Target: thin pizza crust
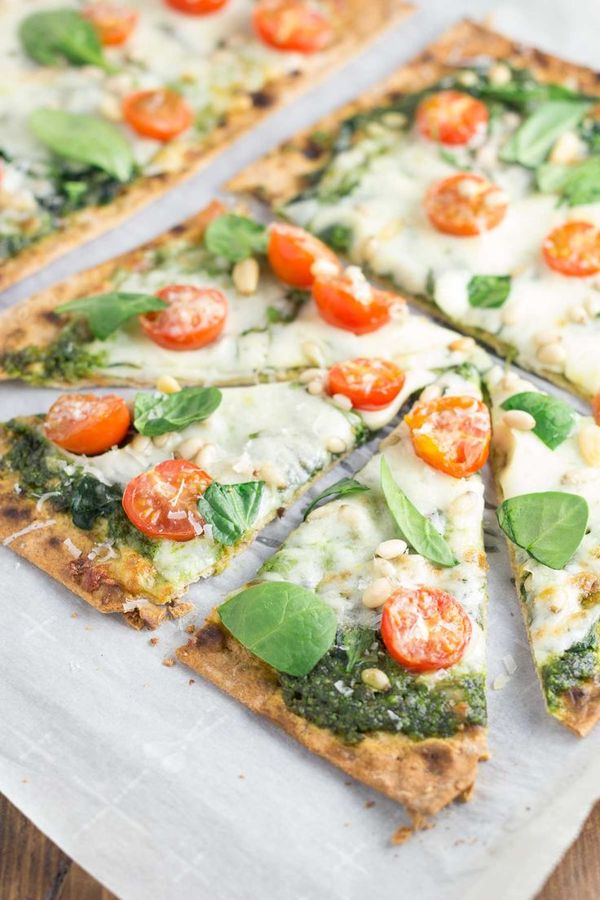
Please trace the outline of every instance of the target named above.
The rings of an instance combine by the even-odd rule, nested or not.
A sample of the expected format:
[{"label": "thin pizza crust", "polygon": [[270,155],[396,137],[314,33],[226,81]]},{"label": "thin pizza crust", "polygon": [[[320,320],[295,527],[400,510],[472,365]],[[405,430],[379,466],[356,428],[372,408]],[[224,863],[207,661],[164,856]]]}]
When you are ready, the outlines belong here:
[{"label": "thin pizza crust", "polygon": [[451,738],[436,738],[414,741],[404,736],[378,732],[365,738],[357,744],[347,744],[330,730],[316,726],[288,709],[283,699],[275,671],[252,654],[228,633],[220,623],[217,612],[213,611],[206,623],[187,644],[176,651],[178,660],[191,668],[255,712],[271,720],[309,749],[353,777],[403,805],[417,825],[455,799],[468,800],[475,781],[478,762],[488,758],[486,731],[482,726],[471,726]]},{"label": "thin pizza crust", "polygon": [[341,66],[377,38],[384,30],[400,21],[413,11],[413,6],[403,0],[371,0],[367,4],[361,0],[332,0],[341,21],[339,34],[344,35],[331,49],[307,58],[303,72],[292,72],[268,85],[254,100],[250,109],[231,114],[223,125],[219,126],[197,147],[186,149],[175,171],[143,177],[128,187],[111,204],[87,208],[69,216],[64,227],[42,239],[0,265],[0,291],[5,289],[83,243],[115,227],[134,213],[206,166],[237,137],[248,131],[269,114],[276,111]]}]

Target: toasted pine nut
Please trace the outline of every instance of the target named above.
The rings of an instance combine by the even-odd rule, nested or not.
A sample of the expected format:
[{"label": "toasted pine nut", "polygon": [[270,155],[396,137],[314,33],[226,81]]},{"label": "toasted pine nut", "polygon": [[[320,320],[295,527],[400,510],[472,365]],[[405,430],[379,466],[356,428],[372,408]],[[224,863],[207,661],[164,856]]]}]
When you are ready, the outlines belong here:
[{"label": "toasted pine nut", "polygon": [[333,454],[340,454],[346,451],[347,447],[345,441],[338,437],[334,436],[327,439],[325,446],[327,451]]},{"label": "toasted pine nut", "polygon": [[343,394],[337,393],[332,396],[332,400],[335,405],[339,408],[345,411],[351,411],[353,404],[349,397]]},{"label": "toasted pine nut", "polygon": [[503,423],[510,428],[521,431],[530,431],[536,426],[536,420],[532,415],[523,410],[510,410],[505,412],[502,418]]},{"label": "toasted pine nut", "polygon": [[255,293],[258,286],[260,270],[257,260],[250,256],[249,258],[239,261],[235,265],[232,272],[232,280],[235,287],[240,294],[245,295],[251,295]]},{"label": "toasted pine nut", "polygon": [[600,466],[600,426],[590,423],[585,423],[580,429],[578,437],[578,445],[582,456],[587,464],[594,467]]},{"label": "toasted pine nut", "polygon": [[361,679],[365,685],[377,691],[385,691],[390,689],[391,685],[390,679],[383,670],[376,668],[366,668],[361,673]]},{"label": "toasted pine nut", "polygon": [[319,379],[314,379],[308,383],[307,389],[308,393],[314,396],[321,395],[324,391],[324,384],[323,380]]},{"label": "toasted pine nut", "polygon": [[386,541],[381,542],[376,549],[376,555],[387,560],[396,558],[404,554],[407,549],[407,545],[405,541],[400,539],[391,539]]},{"label": "toasted pine nut", "polygon": [[461,337],[456,339],[449,343],[448,347],[451,351],[462,352],[468,352],[475,346],[475,342],[473,338],[469,337]]},{"label": "toasted pine nut", "polygon": [[558,365],[565,362],[566,356],[566,352],[560,343],[549,343],[540,347],[537,352],[537,359],[541,362],[553,365]]},{"label": "toasted pine nut", "polygon": [[301,348],[307,360],[315,366],[321,368],[325,368],[325,358],[321,348],[315,341],[305,341]]},{"label": "toasted pine nut", "polygon": [[172,375],[161,375],[156,382],[156,389],[165,394],[171,394],[179,392],[181,389],[179,382]]},{"label": "toasted pine nut", "polygon": [[362,601],[363,605],[369,608],[378,608],[384,604],[392,592],[392,585],[390,581],[387,577],[382,577],[375,580],[362,594]]},{"label": "toasted pine nut", "polygon": [[299,383],[303,384],[307,384],[316,379],[320,379],[324,378],[326,374],[326,370],[319,368],[313,368],[315,367],[304,370],[299,376],[298,379]]},{"label": "toasted pine nut", "polygon": [[189,438],[176,447],[175,450],[176,455],[182,459],[191,460],[198,454],[202,447],[204,442],[199,438]]}]

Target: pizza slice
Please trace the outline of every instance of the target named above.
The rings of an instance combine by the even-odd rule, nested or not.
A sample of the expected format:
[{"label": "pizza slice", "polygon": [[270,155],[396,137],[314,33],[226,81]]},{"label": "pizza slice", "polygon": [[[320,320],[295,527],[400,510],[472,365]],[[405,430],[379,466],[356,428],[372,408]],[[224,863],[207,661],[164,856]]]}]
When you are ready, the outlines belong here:
[{"label": "pizza slice", "polygon": [[600,427],[591,417],[580,415],[560,398],[544,393],[512,373],[504,375],[494,368],[486,379],[491,394],[494,435],[492,457],[499,497],[498,520],[507,537],[532,652],[549,713],[578,734],[586,735],[600,717]]},{"label": "pizza slice", "polygon": [[401,68],[383,85],[263,159],[233,180],[232,188],[253,193],[277,207],[284,217],[313,231],[355,261],[410,294],[430,312],[491,345],[500,354],[570,390],[590,398],[600,391],[600,130],[598,74],[522,46],[471,22],[458,24],[411,64]]},{"label": "pizza slice", "polygon": [[18,3],[1,0],[0,5],[0,45],[3,83],[1,156],[0,286],[4,288],[87,239],[108,229],[197,170],[270,111],[277,108],[363,48],[385,28],[411,11],[401,0],[375,0],[367,5],[357,0],[132,0],[122,3],[28,0]]},{"label": "pizza slice", "polygon": [[344,271],[331,249],[304,230],[275,223],[267,227],[251,218],[226,211],[216,202],[198,216],[145,246],[74,277],[6,311],[0,319],[0,378],[18,377],[37,384],[133,384],[153,387],[159,378],[169,376],[184,384],[244,384],[275,378],[291,378],[310,367],[320,369],[348,359],[386,356],[405,370],[441,368],[485,355],[471,341],[410,312],[403,298],[371,287],[356,266]]},{"label": "pizza slice", "polygon": [[267,716],[312,750],[355,777],[405,805],[416,819],[433,814],[457,797],[467,798],[475,780],[478,760],[486,758],[485,638],[486,564],[482,538],[483,485],[478,472],[487,458],[490,439],[490,415],[482,402],[478,375],[454,369],[441,374],[421,395],[398,426],[346,489],[330,496],[326,491],[307,511],[307,517],[246,588],[228,598],[177,654],[178,659],[260,714]]}]

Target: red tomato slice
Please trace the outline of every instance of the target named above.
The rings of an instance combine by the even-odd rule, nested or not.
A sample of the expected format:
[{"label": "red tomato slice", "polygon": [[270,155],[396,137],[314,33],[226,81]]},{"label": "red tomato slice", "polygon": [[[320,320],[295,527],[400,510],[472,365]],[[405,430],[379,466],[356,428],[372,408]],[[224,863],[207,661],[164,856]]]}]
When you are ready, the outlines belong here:
[{"label": "red tomato slice", "polygon": [[52,405],[45,418],[44,429],[47,438],[61,447],[73,453],[91,455],[102,453],[123,440],[130,427],[131,417],[128,407],[124,400],[117,395],[65,394],[58,398]]},{"label": "red tomato slice", "polygon": [[432,184],[425,195],[425,209],[430,220],[436,229],[444,233],[460,237],[477,236],[498,226],[505,216],[508,205],[507,197],[501,189],[481,176],[468,173],[460,173]]},{"label": "red tomato slice", "polygon": [[489,115],[487,107],[483,102],[466,93],[455,90],[445,90],[432,94],[421,101],[416,112],[416,121],[419,130],[424,137],[448,145],[464,145],[478,135],[482,134],[487,126]]},{"label": "red tomato slice", "polygon": [[297,52],[308,54],[323,50],[333,42],[335,35],[333,21],[308,0],[258,0],[252,14],[254,28],[259,37],[270,46],[278,50]]},{"label": "red tomato slice", "polygon": [[170,140],[187,130],[191,126],[194,116],[193,111],[182,96],[174,90],[167,88],[138,91],[128,96],[124,99],[122,107],[125,120],[140,136],[162,141]]},{"label": "red tomato slice", "polygon": [[600,425],[600,392],[593,397],[592,402],[592,414],[597,425]]},{"label": "red tomato slice", "polygon": [[170,350],[181,351],[198,349],[216,340],[224,328],[227,316],[227,300],[223,293],[217,289],[175,284],[167,286],[156,294],[159,298],[169,303],[169,307],[159,312],[146,313],[139,317],[141,325],[146,335],[157,344]]},{"label": "red tomato slice", "polygon": [[317,277],[313,285],[313,297],[322,318],[331,325],[358,334],[363,334],[375,331],[390,321],[390,306],[404,304],[404,300],[394,294],[375,289],[365,281],[361,283],[346,273],[335,276]]},{"label": "red tomato slice", "polygon": [[414,588],[400,588],[390,596],[383,607],[381,627],[382,639],[391,657],[403,666],[414,671],[430,671],[449,668],[459,662],[464,654],[472,633],[471,621],[463,607],[453,596],[442,590],[421,586]]},{"label": "red tomato slice", "polygon": [[276,276],[287,284],[300,288],[310,288],[315,279],[312,269],[316,262],[323,261],[340,271],[340,263],[331,249],[320,240],[301,228],[281,223],[274,223],[269,229],[267,254],[270,265]]},{"label": "red tomato slice", "polygon": [[412,441],[416,454],[434,468],[456,478],[467,477],[482,468],[489,455],[491,432],[489,413],[485,404],[475,398],[467,396],[444,396],[428,402],[417,402],[404,418],[410,429]]},{"label": "red tomato slice", "polygon": [[542,245],[542,252],[547,265],[555,271],[566,276],[575,277],[584,277],[594,275],[600,271],[600,229],[588,222],[580,221],[571,221],[554,229],[545,239]]},{"label": "red tomato slice", "polygon": [[122,503],[125,513],[134,526],[151,538],[165,538],[176,541],[188,541],[202,533],[204,522],[197,508],[197,501],[212,481],[211,476],[195,464],[183,459],[171,459],[161,463],[131,480],[125,490]]},{"label": "red tomato slice", "polygon": [[392,402],[401,391],[405,381],[405,374],[396,364],[389,360],[374,358],[358,358],[353,360],[337,364],[328,371],[327,390],[330,395],[341,394],[348,397],[352,402],[353,407],[363,410],[375,410],[383,408]]},{"label": "red tomato slice", "polygon": [[140,14],[133,9],[106,2],[94,2],[85,6],[81,13],[93,24],[97,31],[102,44],[108,46],[123,44],[130,36],[136,25]]},{"label": "red tomato slice", "polygon": [[166,0],[167,4],[180,12],[190,15],[205,15],[219,10],[225,6],[227,0]]}]

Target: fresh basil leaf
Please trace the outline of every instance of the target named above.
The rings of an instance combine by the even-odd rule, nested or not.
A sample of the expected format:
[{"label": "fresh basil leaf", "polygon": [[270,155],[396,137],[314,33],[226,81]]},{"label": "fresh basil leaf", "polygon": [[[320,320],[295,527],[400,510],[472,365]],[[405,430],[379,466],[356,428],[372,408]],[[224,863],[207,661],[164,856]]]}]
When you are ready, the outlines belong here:
[{"label": "fresh basil leaf", "polygon": [[255,521],[259,512],[260,504],[264,489],[264,481],[251,481],[246,483],[226,484],[214,482],[209,486],[199,500],[198,507],[201,514],[212,527],[215,540],[222,544],[233,545],[243,537]]},{"label": "fresh basil leaf", "polygon": [[544,565],[556,570],[564,568],[578,548],[585,534],[589,513],[588,505],[585,499],[578,495],[559,491],[522,494],[505,500],[497,510],[497,517],[501,528],[513,543],[524,549],[535,559]]},{"label": "fresh basil leaf", "polygon": [[62,304],[55,308],[56,313],[78,314],[86,318],[92,335],[99,340],[105,340],[125,322],[131,317],[148,312],[157,312],[169,306],[166,302],[153,295],[121,292],[111,292],[104,294],[81,298]]},{"label": "fresh basil leaf", "polygon": [[538,392],[525,391],[513,395],[502,403],[502,408],[506,410],[522,410],[532,415],[536,422],[533,431],[547,447],[553,450],[559,446],[572,433],[575,423],[575,414],[567,403],[558,398]]},{"label": "fresh basil leaf", "polygon": [[349,476],[340,480],[324,490],[309,504],[304,513],[304,521],[309,515],[313,509],[324,502],[330,502],[344,496],[363,493],[370,489]]},{"label": "fresh basil leaf", "polygon": [[476,275],[471,278],[467,286],[468,295],[468,299],[471,306],[479,308],[499,308],[504,304],[510,294],[511,286],[511,275]]},{"label": "fresh basil leaf", "polygon": [[551,163],[545,163],[538,167],[536,174],[537,186],[542,193],[558,193],[561,202],[569,206],[574,206],[597,202],[600,198],[600,156],[593,156],[573,165],[559,165]]},{"label": "fresh basil leaf", "polygon": [[218,610],[221,620],[230,633],[252,653],[279,671],[298,677],[308,674],[331,647],[335,638],[337,622],[334,611],[316,594],[300,586],[285,582],[266,582],[246,589],[235,595],[220,606]]},{"label": "fresh basil leaf", "polygon": [[417,552],[437,565],[451,568],[459,563],[454,556],[450,547],[442,535],[435,529],[430,521],[420,513],[396,483],[386,459],[382,456],[381,465],[381,486],[388,507],[399,529],[402,538]]},{"label": "fresh basil leaf", "polygon": [[151,393],[138,393],[135,398],[134,411],[134,425],[138,432],[147,436],[158,436],[173,431],[180,431],[194,423],[206,419],[221,404],[222,392],[214,387],[187,387],[173,394]]},{"label": "fresh basil leaf", "polygon": [[25,52],[34,60],[43,65],[56,66],[66,62],[78,65],[94,65],[109,71],[114,71],[105,58],[97,31],[93,24],[73,9],[65,8],[33,13],[25,18],[20,25],[19,34]]},{"label": "fresh basil leaf", "polygon": [[119,130],[109,122],[92,115],[77,114],[58,109],[41,108],[34,111],[29,118],[29,126],[37,139],[59,157],[97,167],[121,182],[127,182],[132,175],[135,163],[131,146]]},{"label": "fresh basil leaf", "polygon": [[371,646],[376,639],[376,635],[372,630],[362,627],[351,627],[343,631],[340,641],[341,647],[347,654],[346,672],[351,672],[361,660],[366,652]]},{"label": "fresh basil leaf", "polygon": [[265,226],[249,218],[233,214],[224,214],[213,220],[207,227],[204,237],[204,243],[209,252],[233,262],[241,261],[255,254],[265,254],[267,247],[267,232]]},{"label": "fresh basil leaf", "polygon": [[574,100],[549,100],[538,107],[511,136],[500,152],[500,157],[503,161],[518,163],[526,167],[534,168],[543,162],[556,140],[566,131],[576,126],[590,107],[589,102]]}]

